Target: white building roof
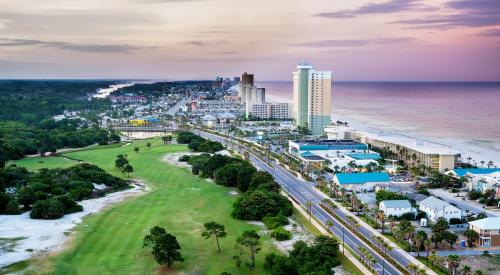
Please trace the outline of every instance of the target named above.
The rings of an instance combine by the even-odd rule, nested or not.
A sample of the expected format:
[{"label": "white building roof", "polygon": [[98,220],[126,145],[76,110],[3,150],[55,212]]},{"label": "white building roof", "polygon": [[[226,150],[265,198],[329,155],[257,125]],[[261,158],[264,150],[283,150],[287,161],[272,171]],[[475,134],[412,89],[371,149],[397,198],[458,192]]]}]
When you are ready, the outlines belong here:
[{"label": "white building roof", "polygon": [[380,205],[384,204],[386,208],[411,208],[412,206],[408,200],[385,200],[381,202],[380,201]]},{"label": "white building roof", "polygon": [[452,205],[444,201],[432,196],[429,197],[421,201],[420,204],[432,209],[437,210],[442,210],[446,207],[450,206],[454,207]]},{"label": "white building roof", "polygon": [[422,153],[427,154],[452,155],[460,154],[450,146],[445,145],[430,141],[418,139],[400,134],[398,134],[388,131],[382,131],[378,133],[359,132],[364,136],[379,140],[396,144],[409,148]]},{"label": "white building roof", "polygon": [[236,119],[236,116],[234,114],[226,112],[226,113],[219,114],[218,117],[218,118],[223,119]]},{"label": "white building roof", "polygon": [[215,121],[216,119],[214,116],[210,115],[206,114],[208,115],[204,115],[202,118],[203,121]]},{"label": "white building roof", "polygon": [[487,218],[486,218],[469,222],[469,224],[482,230],[500,230],[500,217],[489,217]]}]

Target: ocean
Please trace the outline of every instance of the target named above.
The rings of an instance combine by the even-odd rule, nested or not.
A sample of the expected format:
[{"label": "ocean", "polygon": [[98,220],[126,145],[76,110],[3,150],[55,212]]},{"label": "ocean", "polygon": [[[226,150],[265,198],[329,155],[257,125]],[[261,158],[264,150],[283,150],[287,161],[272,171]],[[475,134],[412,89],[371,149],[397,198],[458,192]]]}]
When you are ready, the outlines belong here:
[{"label": "ocean", "polygon": [[[478,164],[482,160],[486,162],[494,161],[495,165],[500,166],[500,82],[334,82],[332,89],[332,115],[334,120],[346,121],[354,128],[369,132],[388,131],[397,135],[409,135],[422,140],[438,143],[451,147],[460,152],[464,157],[471,156]],[[266,88],[266,101],[271,102],[292,102],[292,82],[259,82],[257,86]]]}]

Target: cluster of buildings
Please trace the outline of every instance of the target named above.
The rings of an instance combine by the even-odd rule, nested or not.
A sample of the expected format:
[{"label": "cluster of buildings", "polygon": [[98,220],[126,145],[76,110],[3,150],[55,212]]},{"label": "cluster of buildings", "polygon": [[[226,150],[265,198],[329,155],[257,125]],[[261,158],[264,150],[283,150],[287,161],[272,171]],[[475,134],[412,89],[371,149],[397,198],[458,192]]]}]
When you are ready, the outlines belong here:
[{"label": "cluster of buildings", "polygon": [[248,118],[253,117],[263,119],[288,119],[291,117],[290,106],[286,103],[267,103],[265,94],[266,92],[265,88],[260,88],[254,85],[254,75],[246,72],[242,76],[238,91],[238,95],[242,104],[245,106],[245,117]]},{"label": "cluster of buildings", "polygon": [[109,98],[113,104],[119,103],[123,104],[136,103],[145,103],[147,102],[147,98],[143,96],[139,95],[129,94],[123,94],[125,95],[111,96]]},{"label": "cluster of buildings", "polygon": [[456,178],[465,178],[466,187],[470,191],[475,191],[479,192],[483,194],[488,190],[493,190],[496,198],[500,198],[500,168],[472,168],[468,169],[462,168],[457,169],[453,169],[444,173]]}]

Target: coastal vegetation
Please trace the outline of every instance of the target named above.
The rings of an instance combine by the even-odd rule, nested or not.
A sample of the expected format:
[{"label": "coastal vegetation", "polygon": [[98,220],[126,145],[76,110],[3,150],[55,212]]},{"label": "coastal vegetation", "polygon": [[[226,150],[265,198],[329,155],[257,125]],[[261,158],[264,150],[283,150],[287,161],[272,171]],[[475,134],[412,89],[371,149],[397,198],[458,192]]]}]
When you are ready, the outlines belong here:
[{"label": "coastal vegetation", "polygon": [[[19,167],[14,164],[0,170],[0,214],[19,214],[25,211],[31,210],[30,217],[36,219],[56,219],[71,213],[83,211],[83,208],[75,202],[94,197],[103,196],[105,193],[124,189],[128,186],[128,182],[120,178],[113,176],[96,166],[86,163],[82,163],[68,168],[42,169],[37,172],[31,172],[23,167]],[[96,189],[94,184],[103,185],[102,189]]]}]

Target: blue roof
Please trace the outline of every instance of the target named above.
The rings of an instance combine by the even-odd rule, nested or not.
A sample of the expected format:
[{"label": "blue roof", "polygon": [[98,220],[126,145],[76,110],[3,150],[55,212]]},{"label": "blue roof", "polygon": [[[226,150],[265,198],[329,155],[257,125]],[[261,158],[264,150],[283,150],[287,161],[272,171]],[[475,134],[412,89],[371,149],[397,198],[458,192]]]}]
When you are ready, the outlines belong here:
[{"label": "blue roof", "polygon": [[307,151],[305,152],[300,154],[300,156],[304,157],[317,156],[309,151]]},{"label": "blue roof", "polygon": [[389,179],[389,174],[385,172],[375,172],[371,173],[339,173],[335,174],[335,176],[340,184],[363,184],[369,182],[389,182],[390,178]]},{"label": "blue roof", "polygon": [[357,160],[369,160],[367,159],[377,160],[381,158],[379,154],[377,153],[369,153],[365,154],[359,153],[354,153],[352,154],[345,154],[348,156]]},{"label": "blue roof", "polygon": [[452,171],[458,175],[456,176],[462,177],[466,175],[467,173],[476,174],[488,174],[496,172],[500,172],[500,168],[459,168]]}]

